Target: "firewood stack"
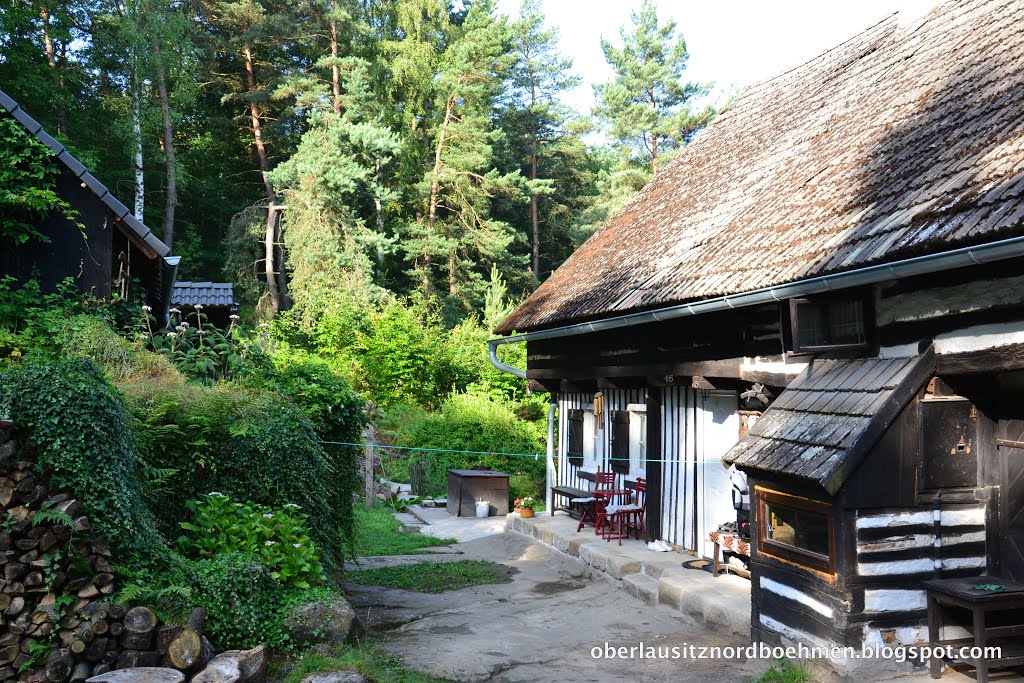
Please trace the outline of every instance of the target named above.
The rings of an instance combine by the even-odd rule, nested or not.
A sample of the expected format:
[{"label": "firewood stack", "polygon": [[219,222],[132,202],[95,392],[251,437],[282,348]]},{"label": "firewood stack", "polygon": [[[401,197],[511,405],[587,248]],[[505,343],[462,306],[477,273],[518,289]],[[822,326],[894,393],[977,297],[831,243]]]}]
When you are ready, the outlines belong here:
[{"label": "firewood stack", "polygon": [[[109,545],[95,535],[78,502],[66,494],[49,495],[31,462],[17,459],[17,444],[8,421],[0,420],[0,683],[20,680],[26,683],[81,683],[90,677],[117,668],[158,665],[162,657],[156,650],[157,616],[145,607],[126,608],[110,601],[116,587]],[[55,510],[62,514],[48,513],[38,517],[40,510]]]}]

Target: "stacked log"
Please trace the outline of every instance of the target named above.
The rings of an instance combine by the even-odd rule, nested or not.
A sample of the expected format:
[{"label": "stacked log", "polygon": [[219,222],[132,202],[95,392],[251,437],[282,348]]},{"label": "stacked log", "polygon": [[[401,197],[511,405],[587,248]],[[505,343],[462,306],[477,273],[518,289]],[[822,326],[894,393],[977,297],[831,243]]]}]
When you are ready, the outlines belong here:
[{"label": "stacked log", "polygon": [[[116,589],[109,544],[95,536],[79,502],[67,494],[50,495],[32,463],[17,458],[18,447],[9,422],[0,421],[0,683],[21,680],[27,683],[79,683],[92,676],[127,666],[155,666],[162,657],[155,651],[156,615],[144,607],[129,610],[110,601]],[[41,510],[58,511],[41,517],[37,516]]]}]

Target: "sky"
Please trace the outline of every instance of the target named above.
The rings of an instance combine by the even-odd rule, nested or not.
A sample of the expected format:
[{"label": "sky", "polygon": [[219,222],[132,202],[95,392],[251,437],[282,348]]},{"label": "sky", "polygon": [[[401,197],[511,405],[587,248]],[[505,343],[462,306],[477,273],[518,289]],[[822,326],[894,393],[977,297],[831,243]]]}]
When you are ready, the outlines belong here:
[{"label": "sky", "polygon": [[[811,59],[898,11],[901,23],[925,15],[939,0],[734,0],[727,2],[712,0],[656,0],[659,20],[676,19],[678,33],[685,37],[690,55],[685,76],[691,82],[714,82],[719,99],[730,92],[733,85],[744,86],[776,76]],[[543,8],[549,24],[559,28],[561,53],[574,59],[574,72],[583,78],[583,84],[564,99],[582,113],[588,113],[593,103],[592,85],[609,80],[612,75],[600,48],[601,36],[619,44],[619,27],[631,25],[630,12],[639,9],[642,0],[543,0]],[[522,0],[499,0],[498,11],[515,16]]]}]

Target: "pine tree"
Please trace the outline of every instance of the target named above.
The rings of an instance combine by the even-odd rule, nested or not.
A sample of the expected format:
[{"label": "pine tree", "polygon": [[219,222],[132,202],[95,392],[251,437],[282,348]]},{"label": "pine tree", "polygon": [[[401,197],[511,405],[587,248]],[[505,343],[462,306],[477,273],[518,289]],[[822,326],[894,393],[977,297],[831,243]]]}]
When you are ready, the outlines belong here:
[{"label": "pine tree", "polygon": [[616,74],[612,81],[594,87],[597,104],[593,113],[607,126],[610,137],[618,144],[623,155],[632,161],[649,165],[653,176],[694,133],[709,122],[716,112],[711,106],[694,111],[694,100],[709,93],[711,85],[683,82],[682,77],[689,56],[683,35],[676,36],[676,24],[673,20],[659,24],[654,0],[644,0],[640,11],[631,13],[633,32],[620,28],[621,48],[602,38],[601,45],[606,59]]},{"label": "pine tree", "polygon": [[[531,258],[531,268],[534,278],[539,281],[541,277],[540,201],[543,196],[554,194],[553,157],[570,149],[579,139],[565,128],[571,113],[561,102],[561,95],[580,84],[580,79],[570,73],[573,60],[561,57],[557,49],[558,30],[546,27],[540,0],[524,0],[517,20],[512,27],[514,60],[510,75],[511,96],[504,122],[520,127],[527,145],[525,171],[528,180]],[[519,137],[517,129],[512,135]]]}]

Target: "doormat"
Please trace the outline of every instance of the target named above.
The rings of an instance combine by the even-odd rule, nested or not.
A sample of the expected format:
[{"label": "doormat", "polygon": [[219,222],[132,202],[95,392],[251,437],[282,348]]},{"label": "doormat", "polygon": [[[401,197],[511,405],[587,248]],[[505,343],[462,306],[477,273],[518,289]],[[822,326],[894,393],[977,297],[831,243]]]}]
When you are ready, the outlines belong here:
[{"label": "doormat", "polygon": [[702,571],[709,573],[713,571],[712,567],[713,563],[709,560],[699,559],[687,561],[682,563],[682,567],[684,568]]}]

